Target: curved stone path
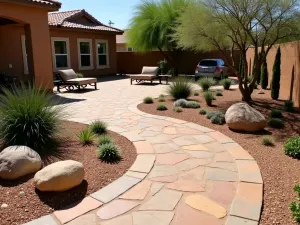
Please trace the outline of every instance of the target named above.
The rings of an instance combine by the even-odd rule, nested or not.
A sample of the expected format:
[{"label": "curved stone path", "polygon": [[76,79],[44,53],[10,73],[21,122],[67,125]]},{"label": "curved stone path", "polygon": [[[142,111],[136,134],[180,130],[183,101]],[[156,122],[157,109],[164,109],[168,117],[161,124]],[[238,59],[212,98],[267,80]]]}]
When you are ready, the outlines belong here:
[{"label": "curved stone path", "polygon": [[77,205],[66,210],[56,211],[51,215],[32,221],[30,225],[46,224],[51,225],[63,224],[74,225],[198,225],[258,225],[262,203],[262,180],[259,168],[254,159],[240,146],[231,139],[221,133],[199,125],[175,119],[147,114],[140,111],[136,107],[144,96],[157,96],[164,91],[165,86],[146,86],[138,85],[130,86],[128,80],[116,80],[99,83],[99,90],[80,94],[73,94],[65,93],[60,95],[70,102],[66,108],[69,120],[77,122],[90,123],[96,119],[105,120],[109,125],[109,129],[126,137],[133,142],[137,150],[137,158],[135,162],[126,174],[102,189],[92,194]]}]

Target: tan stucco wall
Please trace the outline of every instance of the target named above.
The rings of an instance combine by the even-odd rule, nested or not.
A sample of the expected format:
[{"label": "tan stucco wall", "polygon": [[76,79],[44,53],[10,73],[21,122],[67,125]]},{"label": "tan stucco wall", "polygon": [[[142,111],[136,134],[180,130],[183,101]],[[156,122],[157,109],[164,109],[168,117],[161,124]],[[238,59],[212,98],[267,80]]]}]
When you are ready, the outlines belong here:
[{"label": "tan stucco wall", "polygon": [[125,44],[117,44],[117,52],[127,52],[127,45]]}]

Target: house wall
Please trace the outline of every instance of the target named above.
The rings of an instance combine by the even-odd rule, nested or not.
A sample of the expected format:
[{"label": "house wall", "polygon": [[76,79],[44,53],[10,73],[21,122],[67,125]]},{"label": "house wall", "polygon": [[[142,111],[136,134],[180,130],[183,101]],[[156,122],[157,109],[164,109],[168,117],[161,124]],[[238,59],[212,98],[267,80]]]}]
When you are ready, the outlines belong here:
[{"label": "house wall", "polygon": [[[287,100],[289,99],[291,87],[292,71],[293,65],[295,68],[295,73],[293,93],[293,99],[294,103],[298,108],[300,105],[300,57],[299,53],[300,49],[300,41],[296,42],[292,42],[283,44],[280,45],[281,49],[281,72],[280,89],[280,93],[279,98],[282,100]],[[268,70],[269,74],[269,89],[271,84],[272,76],[272,70],[278,46],[274,46],[270,51],[267,57]],[[254,58],[254,49],[249,49],[247,53],[247,59],[248,63],[253,62]]]},{"label": "house wall", "polygon": [[124,44],[116,44],[117,48],[117,52],[127,52],[128,48],[127,50],[127,46],[124,42]]}]

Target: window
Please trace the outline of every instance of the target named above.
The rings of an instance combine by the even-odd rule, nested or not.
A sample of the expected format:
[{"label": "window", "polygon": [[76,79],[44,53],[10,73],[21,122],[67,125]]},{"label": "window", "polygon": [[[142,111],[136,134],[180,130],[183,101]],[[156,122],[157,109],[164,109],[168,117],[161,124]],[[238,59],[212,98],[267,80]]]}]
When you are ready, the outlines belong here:
[{"label": "window", "polygon": [[66,69],[70,67],[69,48],[69,39],[67,38],[52,38],[52,51],[53,57],[54,69]]},{"label": "window", "polygon": [[128,52],[133,52],[133,48],[132,47],[128,47],[127,51],[128,49]]},{"label": "window", "polygon": [[108,50],[108,42],[104,40],[97,40],[96,43],[97,61],[97,68],[107,68],[109,67]]},{"label": "window", "polygon": [[79,69],[83,70],[86,69],[93,69],[92,50],[91,52],[92,40],[90,39],[78,39],[78,43],[79,61]]},{"label": "window", "polygon": [[28,56],[27,52],[28,54],[27,48],[26,39],[25,35],[22,35],[21,38],[22,48],[23,58],[24,70],[24,74],[28,74],[29,73],[28,64]]}]

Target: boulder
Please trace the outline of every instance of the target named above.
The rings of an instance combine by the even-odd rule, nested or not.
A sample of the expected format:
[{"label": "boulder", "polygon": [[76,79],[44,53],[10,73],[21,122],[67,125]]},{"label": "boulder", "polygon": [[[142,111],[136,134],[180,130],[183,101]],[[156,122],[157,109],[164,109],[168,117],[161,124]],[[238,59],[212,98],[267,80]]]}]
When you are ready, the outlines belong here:
[{"label": "boulder", "polygon": [[44,168],[34,175],[34,184],[37,189],[41,191],[57,191],[55,192],[65,191],[77,186],[83,181],[85,173],[83,165],[79,162],[71,160],[61,161],[49,165]]},{"label": "boulder", "polygon": [[31,149],[31,148],[24,146],[11,146],[6,148],[1,152],[0,153],[0,178],[4,179],[11,180],[17,179],[25,175],[26,175],[37,172],[41,167],[42,165],[42,161],[38,153]]},{"label": "boulder", "polygon": [[238,131],[254,132],[259,131],[265,128],[267,124],[265,117],[258,111],[246,103],[238,103],[233,105],[226,111],[225,118],[227,124],[230,129]]}]

